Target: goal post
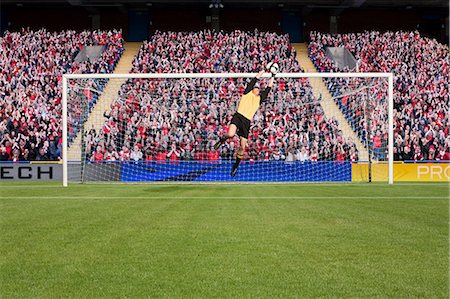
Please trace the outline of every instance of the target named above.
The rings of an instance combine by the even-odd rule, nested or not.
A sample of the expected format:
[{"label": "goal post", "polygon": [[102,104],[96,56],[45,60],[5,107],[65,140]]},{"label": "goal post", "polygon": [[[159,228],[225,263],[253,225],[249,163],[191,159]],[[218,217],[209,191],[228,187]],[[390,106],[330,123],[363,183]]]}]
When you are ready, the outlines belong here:
[{"label": "goal post", "polygon": [[[217,138],[224,131],[236,109],[246,80],[255,77],[256,73],[133,73],[129,74],[67,74],[62,77],[62,142],[63,185],[67,186],[69,182],[97,182],[212,181],[287,182],[372,181],[381,180],[393,185],[393,134],[394,130],[393,113],[394,74],[390,73],[278,73],[268,100],[268,109],[261,107],[262,112],[257,112],[254,119],[256,135],[249,138],[249,147],[254,155],[245,159],[236,179],[229,177],[227,170],[231,165],[238,142],[234,141],[234,146],[227,147],[228,156],[212,153],[208,157],[211,138]],[[182,152],[190,140],[196,143],[187,146],[194,152],[203,154],[180,157],[178,147],[183,144]],[[139,154],[130,159],[129,155],[135,145]],[[176,115],[181,111],[190,117],[187,121]],[[202,122],[194,123],[200,109]],[[217,99],[224,97],[224,104],[218,104]],[[166,152],[176,155],[176,159],[169,158]],[[210,116],[214,119],[206,123],[202,121]],[[262,78],[266,82],[270,75],[265,73]],[[184,140],[183,134],[196,137]],[[339,148],[343,155],[332,153]],[[269,138],[271,142],[264,142],[263,135]],[[122,124],[117,124],[116,118],[122,118]],[[332,148],[321,152],[324,145]],[[214,107],[199,107],[211,103]],[[151,140],[152,146],[143,148]],[[170,95],[160,94],[166,90]],[[120,135],[119,140],[111,141]],[[158,149],[163,143],[164,149]]]}]

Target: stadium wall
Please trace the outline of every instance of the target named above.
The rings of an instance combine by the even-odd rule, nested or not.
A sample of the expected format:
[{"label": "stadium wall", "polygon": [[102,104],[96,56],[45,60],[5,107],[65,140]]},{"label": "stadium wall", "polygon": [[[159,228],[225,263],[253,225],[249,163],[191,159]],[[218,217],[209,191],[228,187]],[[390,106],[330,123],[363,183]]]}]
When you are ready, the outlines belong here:
[{"label": "stadium wall", "polygon": [[230,8],[221,12],[220,19],[221,29],[228,31],[232,31],[237,29],[242,30],[253,30],[257,28],[261,31],[269,31],[273,32],[282,33],[280,25],[282,20],[281,9],[274,9],[234,8]]},{"label": "stadium wall", "polygon": [[[310,8],[302,6],[286,5],[271,1],[262,3],[244,3],[226,4],[224,8],[219,10],[218,15],[221,30],[230,31],[235,29],[246,30],[258,29],[290,34],[293,42],[302,42],[307,40],[310,31],[330,32],[332,26],[338,33],[359,32],[366,30],[419,30],[423,35],[436,38],[443,43],[448,43],[448,7],[416,7],[409,9],[388,6],[351,8],[343,10],[336,10],[324,8]],[[149,20],[144,31],[152,33],[156,30],[195,31],[212,28],[213,22],[211,22],[212,12],[205,3],[181,4],[177,5],[149,3],[138,5],[103,5],[99,7],[71,5],[67,2],[61,1],[53,4],[39,1],[18,4],[10,2],[4,5],[0,0],[1,14],[0,31],[16,31],[28,26],[32,29],[46,28],[51,31],[57,31],[69,29],[79,30],[110,29],[122,29],[124,37],[127,41],[133,22],[129,20],[133,15],[132,11],[138,11],[148,15]]]}]

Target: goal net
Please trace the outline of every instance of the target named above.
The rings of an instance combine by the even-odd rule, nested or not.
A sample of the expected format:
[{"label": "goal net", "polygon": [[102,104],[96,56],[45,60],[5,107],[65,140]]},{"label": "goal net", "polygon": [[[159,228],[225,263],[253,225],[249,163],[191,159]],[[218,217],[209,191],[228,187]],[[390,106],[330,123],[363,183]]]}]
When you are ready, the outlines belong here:
[{"label": "goal net", "polygon": [[[64,75],[63,80],[63,161],[64,186],[69,182],[231,182],[356,182],[384,181],[392,183],[392,134],[393,130],[392,111],[393,75],[382,73],[279,73],[266,101],[262,104],[252,120],[247,148],[236,175],[232,177],[230,173],[240,141],[237,135],[224,143],[219,150],[214,150],[214,145],[226,132],[247,84],[255,74],[243,73],[223,74],[82,74]],[[261,91],[266,87],[269,79],[267,75],[261,79]]]}]

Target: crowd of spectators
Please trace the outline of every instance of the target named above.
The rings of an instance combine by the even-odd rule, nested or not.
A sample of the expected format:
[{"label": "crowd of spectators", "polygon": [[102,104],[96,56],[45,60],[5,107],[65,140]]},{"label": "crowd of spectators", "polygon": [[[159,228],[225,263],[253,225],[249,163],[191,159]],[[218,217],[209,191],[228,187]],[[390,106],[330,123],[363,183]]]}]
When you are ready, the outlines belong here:
[{"label": "crowd of spectators", "polygon": [[[247,83],[245,79],[132,79],[122,86],[118,95],[108,110],[101,131],[86,131],[85,150],[87,158],[93,160],[205,160],[232,159],[238,146],[237,137],[226,143],[220,151],[214,151],[213,146],[219,135],[224,134]],[[35,31],[25,29],[19,32],[7,32],[0,39],[0,160],[56,160],[61,158],[61,75],[67,73],[108,73],[113,70],[124,48],[121,31],[49,32],[43,29]],[[311,58],[319,71],[341,71],[325,53],[326,46],[346,47],[356,58],[360,72],[395,72],[394,106],[394,151],[396,160],[450,160],[449,84],[450,66],[448,48],[432,39],[422,37],[416,32],[371,32],[335,35],[312,32],[309,49]],[[278,79],[266,102],[255,115],[250,133],[247,158],[254,161],[259,160],[313,161],[318,160],[358,160],[356,145],[339,130],[337,121],[326,117],[319,102],[314,96],[309,81],[302,79]],[[277,61],[282,72],[301,72],[288,36],[256,31],[249,32],[237,31],[228,33],[205,30],[198,32],[156,32],[149,41],[144,43],[133,63],[133,73],[187,73],[258,72],[268,61]],[[363,142],[370,142],[375,158],[384,160],[387,140],[387,84],[379,79],[333,79],[326,82],[336,101]],[[83,46],[104,45],[105,49],[99,59],[94,61],[75,62],[75,58]],[[69,123],[69,137],[77,136],[82,107],[73,101],[70,108]],[[102,90],[102,81],[83,81],[83,92],[70,85],[75,96],[81,92],[92,101],[94,97],[88,90]],[[370,135],[366,137],[366,127],[370,127]]]},{"label": "crowd of spectators", "polygon": [[[108,73],[113,70],[123,50],[123,43],[121,31],[89,31],[77,32],[69,30],[60,32],[50,32],[44,29],[35,31],[27,29],[18,32],[6,32],[0,39],[0,160],[58,160],[61,156],[61,136],[62,132],[61,113],[62,108],[61,103],[62,91],[61,78],[64,73]],[[104,50],[100,58],[94,61],[75,62],[75,58],[82,48],[91,45],[104,45]],[[80,110],[76,103],[71,103],[69,108],[75,111]],[[74,113],[72,117],[76,118],[80,113]]]},{"label": "crowd of spectators", "polygon": [[[137,79],[130,80],[122,86],[118,97],[105,114],[105,121],[100,132],[91,131],[86,134],[86,156],[92,160],[198,160],[232,159],[238,144],[237,137],[226,143],[220,151],[213,151],[213,145],[226,130],[247,83],[245,79]],[[318,101],[314,98],[309,80],[289,79],[278,79],[267,100],[255,115],[250,132],[247,158],[253,161],[260,160],[314,161],[319,160],[357,160],[357,150],[352,140],[347,140],[340,131],[336,120],[326,118]],[[226,33],[206,30],[198,32],[156,32],[150,40],[144,43],[133,64],[133,73],[152,73],[259,72],[269,61],[277,61],[282,72],[302,72],[287,35],[255,31],[249,32],[237,31]],[[263,88],[266,80],[262,80]]]},{"label": "crowd of spectators", "polygon": [[[450,91],[449,87],[450,65],[449,48],[435,40],[423,37],[417,32],[371,32],[344,34],[332,34],[311,32],[309,49],[310,57],[319,71],[324,72],[348,71],[348,69],[340,69],[325,53],[327,47],[346,47],[357,60],[358,72],[394,72],[394,160],[450,160],[450,132],[449,105]],[[360,135],[361,140],[366,141],[365,130],[362,128],[370,127],[369,141],[372,145],[376,158],[384,159],[387,140],[387,83],[380,80],[348,79],[329,79],[326,84],[352,126]],[[370,119],[371,123],[367,124],[365,119]]]}]

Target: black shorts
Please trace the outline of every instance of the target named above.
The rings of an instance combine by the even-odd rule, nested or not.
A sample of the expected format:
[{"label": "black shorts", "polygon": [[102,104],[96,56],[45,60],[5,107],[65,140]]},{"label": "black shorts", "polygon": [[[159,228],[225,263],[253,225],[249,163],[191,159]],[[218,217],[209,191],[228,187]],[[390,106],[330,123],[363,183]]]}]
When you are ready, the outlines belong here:
[{"label": "black shorts", "polygon": [[250,120],[246,118],[242,115],[239,113],[235,113],[230,123],[236,125],[237,129],[237,135],[244,138],[248,139],[249,132],[250,128]]}]

